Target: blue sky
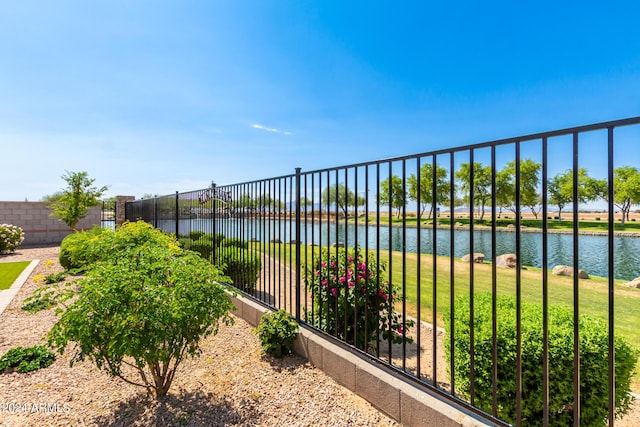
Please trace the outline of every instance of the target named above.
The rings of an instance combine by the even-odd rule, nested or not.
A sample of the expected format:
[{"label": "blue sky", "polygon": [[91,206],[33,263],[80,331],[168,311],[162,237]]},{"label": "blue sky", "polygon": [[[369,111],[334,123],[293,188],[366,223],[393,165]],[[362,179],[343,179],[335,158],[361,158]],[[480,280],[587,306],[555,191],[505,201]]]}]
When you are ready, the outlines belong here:
[{"label": "blue sky", "polygon": [[[165,194],[207,187],[212,180],[222,185],[289,174],[297,167],[310,170],[415,153],[579,125],[640,115],[640,3],[633,1],[498,2],[244,1],[23,1],[0,2],[0,148],[3,174],[0,200],[37,200],[64,187],[61,177],[66,171],[86,171],[100,185],[110,185],[109,195]],[[603,162],[593,154],[594,167]]]}]

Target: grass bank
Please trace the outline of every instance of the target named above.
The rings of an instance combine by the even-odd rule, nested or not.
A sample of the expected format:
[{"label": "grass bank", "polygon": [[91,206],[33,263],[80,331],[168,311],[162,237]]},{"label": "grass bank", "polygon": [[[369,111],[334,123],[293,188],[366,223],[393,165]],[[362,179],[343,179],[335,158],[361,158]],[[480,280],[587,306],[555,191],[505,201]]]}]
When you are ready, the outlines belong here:
[{"label": "grass bank", "polygon": [[[438,326],[444,326],[442,316],[443,310],[449,306],[452,287],[455,296],[469,295],[471,288],[470,274],[471,265],[458,259],[453,259],[453,286],[451,279],[451,261],[449,257],[440,256],[434,257],[429,254],[420,256],[418,269],[418,256],[414,253],[407,253],[380,251],[380,258],[387,266],[386,277],[396,284],[401,286],[406,297],[405,303],[407,314],[417,318],[419,308],[421,320],[433,323],[434,312]],[[640,342],[640,330],[636,327],[640,322],[640,290],[624,287],[625,281],[615,280],[614,318],[616,333],[627,338],[632,343]],[[579,279],[579,312],[608,320],[608,279],[591,275],[591,279]],[[520,271],[520,286],[522,298],[528,302],[541,303],[543,296],[543,272],[541,268],[528,267]],[[554,276],[548,271],[548,284],[549,304],[573,307],[574,298],[573,278]],[[516,295],[518,277],[516,270],[497,267],[495,286],[498,295]],[[473,293],[490,292],[494,286],[491,263],[473,264],[474,275],[473,286]],[[283,262],[289,263],[290,256],[295,262],[295,250],[288,244],[271,245],[269,255]],[[312,259],[320,253],[321,248],[304,245],[301,252],[302,264],[311,263]],[[418,289],[418,271],[420,276],[420,286]],[[375,257],[375,252],[371,251],[370,256]]]}]

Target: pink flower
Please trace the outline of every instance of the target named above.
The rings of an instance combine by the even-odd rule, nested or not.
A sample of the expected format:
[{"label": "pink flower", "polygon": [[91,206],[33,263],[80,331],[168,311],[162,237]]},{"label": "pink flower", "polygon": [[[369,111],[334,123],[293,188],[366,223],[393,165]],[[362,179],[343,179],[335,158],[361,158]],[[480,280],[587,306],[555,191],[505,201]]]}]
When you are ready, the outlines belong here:
[{"label": "pink flower", "polygon": [[321,265],[322,268],[325,268],[327,264],[325,263],[327,262],[322,262]]},{"label": "pink flower", "polygon": [[341,278],[339,279],[341,283],[344,283],[347,279],[346,277],[342,276],[343,277],[339,277]]},{"label": "pink flower", "polygon": [[398,333],[402,335],[403,333],[404,335],[404,329],[402,325],[399,325],[398,328]]},{"label": "pink flower", "polygon": [[350,262],[354,261],[352,260],[354,259],[350,256],[346,259]]},{"label": "pink flower", "polygon": [[327,282],[328,283],[326,279],[324,280],[322,280],[321,283],[323,286],[327,286]]},{"label": "pink flower", "polygon": [[337,290],[336,288],[332,288],[331,291],[334,296],[337,294]]}]

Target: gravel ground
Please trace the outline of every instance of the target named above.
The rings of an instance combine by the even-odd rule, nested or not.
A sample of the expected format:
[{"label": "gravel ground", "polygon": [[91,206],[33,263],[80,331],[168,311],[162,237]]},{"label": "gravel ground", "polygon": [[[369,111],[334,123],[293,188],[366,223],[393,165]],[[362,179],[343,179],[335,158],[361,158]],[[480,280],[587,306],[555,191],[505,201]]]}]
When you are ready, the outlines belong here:
[{"label": "gravel ground", "polygon": [[[261,356],[258,339],[245,321],[237,317],[234,325],[221,328],[218,334],[203,341],[203,353],[199,358],[186,360],[179,370],[168,396],[160,401],[147,397],[143,389],[110,377],[87,362],[69,367],[69,353],[61,356],[48,368],[25,374],[15,373],[0,375],[0,426],[66,426],[70,425],[113,426],[323,426],[398,426],[395,422],[298,356],[275,359]],[[40,259],[40,263],[18,294],[0,317],[0,355],[14,347],[42,344],[44,337],[55,321],[52,309],[31,314],[20,309],[22,302],[38,285],[32,280],[35,275],[61,271],[57,261],[59,247],[19,249],[14,255],[0,256],[0,262]]]}]

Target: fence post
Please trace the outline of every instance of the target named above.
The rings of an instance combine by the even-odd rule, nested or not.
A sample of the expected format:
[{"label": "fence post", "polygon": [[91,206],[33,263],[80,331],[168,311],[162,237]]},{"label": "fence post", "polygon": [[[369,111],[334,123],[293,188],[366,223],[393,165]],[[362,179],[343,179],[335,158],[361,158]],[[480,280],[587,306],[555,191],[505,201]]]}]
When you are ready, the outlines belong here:
[{"label": "fence post", "polygon": [[175,202],[175,210],[176,214],[175,215],[175,230],[176,238],[179,238],[179,215],[180,217],[179,210],[179,193],[180,192],[176,191]]},{"label": "fence post", "polygon": [[301,190],[300,186],[301,182],[301,168],[297,167],[296,169],[296,184],[295,219],[296,247],[295,251],[296,257],[296,307],[295,311],[296,319],[299,323],[300,319],[301,286],[301,207]]}]

